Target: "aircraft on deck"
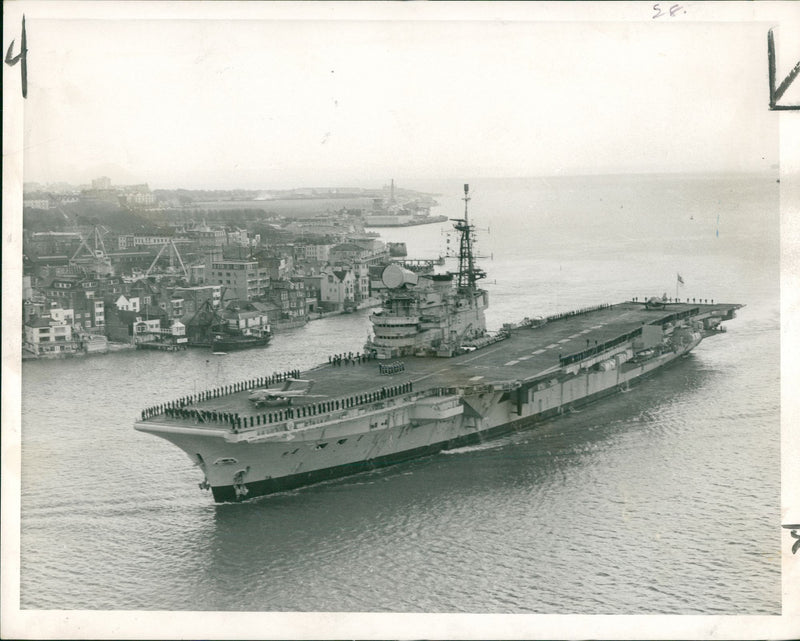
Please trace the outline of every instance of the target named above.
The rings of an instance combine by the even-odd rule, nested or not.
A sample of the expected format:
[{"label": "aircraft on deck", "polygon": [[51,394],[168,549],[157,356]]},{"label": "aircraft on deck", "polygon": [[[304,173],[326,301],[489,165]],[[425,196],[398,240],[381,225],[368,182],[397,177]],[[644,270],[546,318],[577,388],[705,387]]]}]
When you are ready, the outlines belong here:
[{"label": "aircraft on deck", "polygon": [[[283,383],[282,387],[273,389],[267,388],[256,390],[247,397],[257,407],[264,405],[282,405],[280,404],[292,405],[292,399],[306,397],[317,397],[322,395],[308,395],[313,385],[314,381],[294,378],[288,378]],[[292,389],[292,385],[296,383],[308,385],[306,387],[296,388]]]},{"label": "aircraft on deck", "polygon": [[652,297],[645,302],[645,307],[648,309],[666,309],[667,299],[665,294],[662,298]]}]

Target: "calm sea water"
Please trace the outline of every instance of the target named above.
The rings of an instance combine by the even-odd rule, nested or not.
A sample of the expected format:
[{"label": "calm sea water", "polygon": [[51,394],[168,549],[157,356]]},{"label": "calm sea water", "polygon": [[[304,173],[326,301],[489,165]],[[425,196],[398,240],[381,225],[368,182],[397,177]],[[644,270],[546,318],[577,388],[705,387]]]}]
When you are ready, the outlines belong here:
[{"label": "calm sea water", "polygon": [[[180,450],[157,438],[133,431],[132,424],[140,408],[216,385],[278,370],[309,367],[335,352],[360,350],[368,334],[367,313],[331,318],[277,336],[268,348],[219,357],[200,350],[174,354],[129,352],[52,362],[28,362],[23,365],[22,434],[21,604],[24,609],[102,609],[556,613],[774,614],[780,612],[778,191],[773,178],[759,176],[668,176],[474,181],[471,208],[489,278],[490,326],[596,303],[675,292],[677,273],[686,281],[679,295],[745,303],[725,335],[710,338],[674,367],[624,394],[529,432],[378,471],[236,505],[216,505],[197,485],[203,476]],[[436,256],[445,249],[447,224],[380,231],[386,240],[404,240],[415,257]],[[441,193],[439,213],[462,215],[461,184],[408,185]]]}]

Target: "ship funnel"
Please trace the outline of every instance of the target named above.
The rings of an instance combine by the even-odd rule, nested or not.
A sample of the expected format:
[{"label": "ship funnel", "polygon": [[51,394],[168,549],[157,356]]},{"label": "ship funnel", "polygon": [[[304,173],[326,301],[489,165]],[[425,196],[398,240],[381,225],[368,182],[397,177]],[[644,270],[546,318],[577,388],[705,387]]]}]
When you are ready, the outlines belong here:
[{"label": "ship funnel", "polygon": [[404,268],[394,263],[387,266],[382,273],[382,281],[387,288],[395,289],[407,284],[412,285],[416,285],[418,281],[418,277],[416,273]]}]

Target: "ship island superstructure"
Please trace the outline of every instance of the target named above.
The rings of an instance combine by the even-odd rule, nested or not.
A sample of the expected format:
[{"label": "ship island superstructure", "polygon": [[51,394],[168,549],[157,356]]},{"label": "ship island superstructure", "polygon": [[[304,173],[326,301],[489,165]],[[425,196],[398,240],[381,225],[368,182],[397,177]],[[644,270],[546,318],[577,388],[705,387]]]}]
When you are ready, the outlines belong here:
[{"label": "ship island superstructure", "polygon": [[389,291],[381,311],[372,314],[373,335],[359,354],[322,364],[306,372],[258,373],[250,379],[145,409],[135,428],[164,438],[182,449],[205,475],[200,487],[210,488],[216,502],[240,501],[431,454],[521,430],[620,391],[686,355],[707,336],[723,332],[722,321],[733,319],[740,304],[671,302],[661,299],[604,304],[513,324],[494,334],[486,333],[484,313],[489,297],[477,284],[485,273],[474,265],[471,227],[468,216],[469,191],[465,184],[465,215],[453,223],[461,238],[458,272],[438,275],[417,275],[391,264],[384,270],[383,281]]}]

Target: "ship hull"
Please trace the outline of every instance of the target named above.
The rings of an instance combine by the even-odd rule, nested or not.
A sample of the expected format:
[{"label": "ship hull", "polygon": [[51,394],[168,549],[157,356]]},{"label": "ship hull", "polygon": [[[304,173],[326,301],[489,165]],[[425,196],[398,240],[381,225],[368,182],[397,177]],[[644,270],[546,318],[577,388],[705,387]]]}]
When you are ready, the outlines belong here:
[{"label": "ship hull", "polygon": [[247,349],[266,346],[270,341],[271,337],[265,336],[263,337],[252,337],[217,339],[213,340],[211,344],[212,351],[231,351]]},{"label": "ship hull", "polygon": [[184,450],[203,471],[215,502],[237,502],[368,471],[500,437],[513,432],[530,429],[543,422],[620,392],[673,363],[700,343],[698,339],[679,350],[636,364],[629,364],[624,370],[588,371],[548,385],[543,383],[523,389],[443,396],[440,405],[431,405],[430,398],[411,394],[373,410],[366,409],[301,429],[292,428],[277,433],[223,436],[214,430],[203,433],[190,429],[150,430]]}]

